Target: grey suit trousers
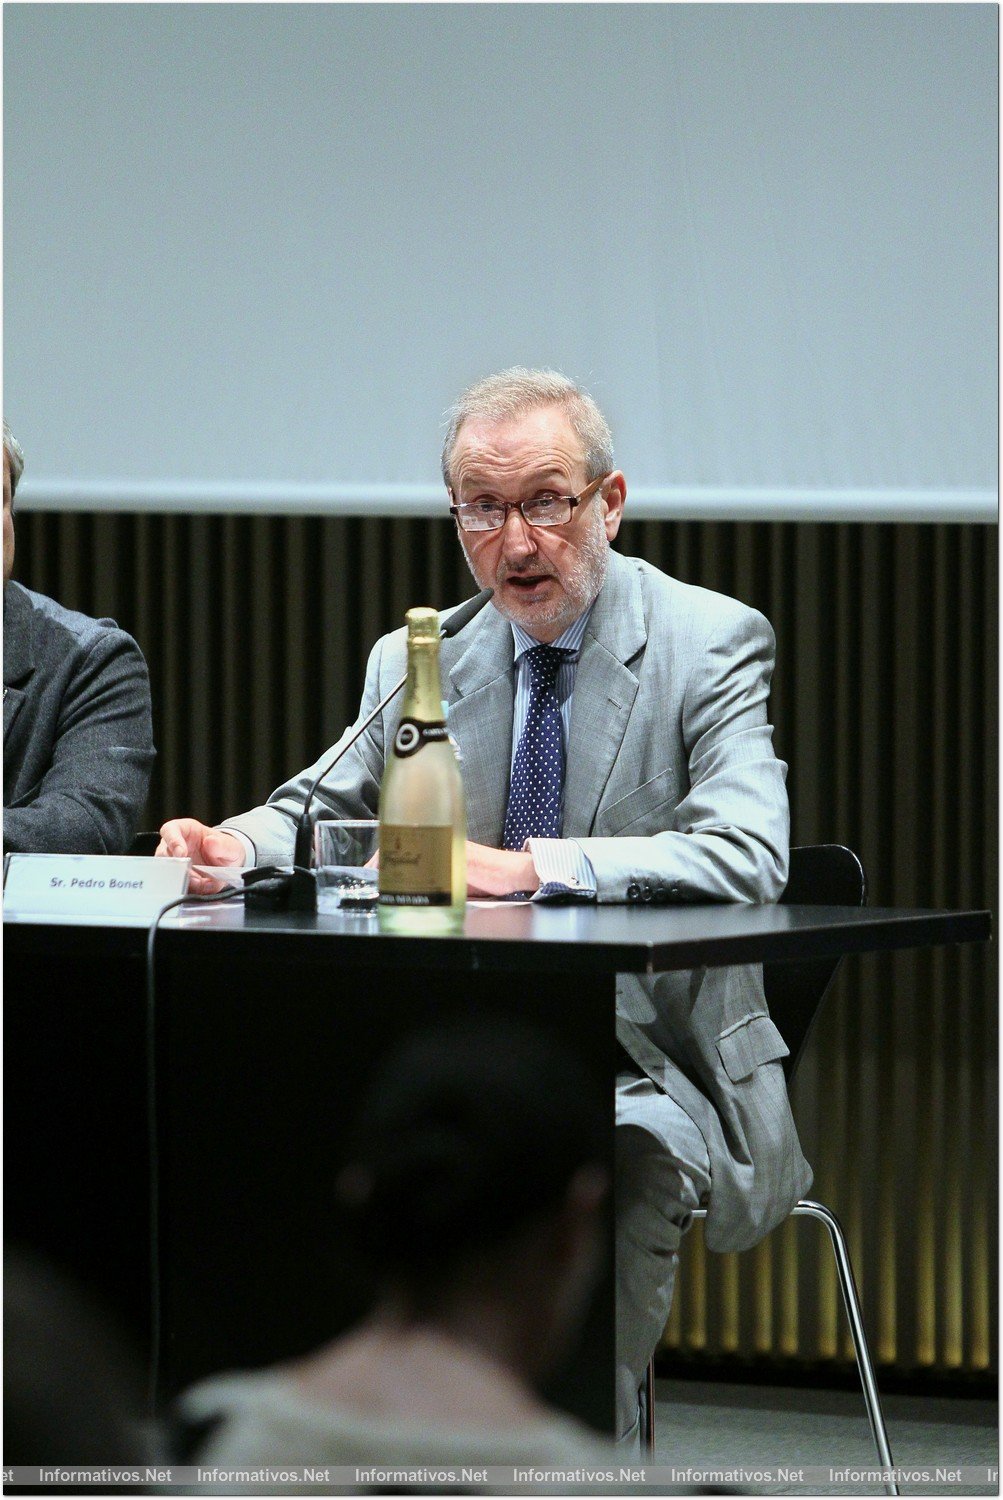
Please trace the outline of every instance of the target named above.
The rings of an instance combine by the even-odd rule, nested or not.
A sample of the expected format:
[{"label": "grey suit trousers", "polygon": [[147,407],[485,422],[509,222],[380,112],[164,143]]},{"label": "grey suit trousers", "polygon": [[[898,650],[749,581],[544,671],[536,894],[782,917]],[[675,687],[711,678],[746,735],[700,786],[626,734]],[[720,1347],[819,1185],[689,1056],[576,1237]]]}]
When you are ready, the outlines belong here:
[{"label": "grey suit trousers", "polygon": [[616,1089],[615,1172],[616,1216],[616,1423],[618,1440],[631,1449],[639,1443],[638,1390],[670,1312],[680,1240],[692,1221],[692,1211],[707,1201],[711,1183],[709,1154],[703,1136],[687,1113],[622,1054]]}]

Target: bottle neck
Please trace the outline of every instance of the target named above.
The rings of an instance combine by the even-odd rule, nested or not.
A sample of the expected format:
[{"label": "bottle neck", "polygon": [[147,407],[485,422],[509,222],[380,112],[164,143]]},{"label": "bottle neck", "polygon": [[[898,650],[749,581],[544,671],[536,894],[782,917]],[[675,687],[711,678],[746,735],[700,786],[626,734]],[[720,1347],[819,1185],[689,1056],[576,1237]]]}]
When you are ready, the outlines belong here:
[{"label": "bottle neck", "polygon": [[422,722],[441,723],[443,718],[442,709],[442,695],[439,662],[439,640],[435,639],[408,642],[408,673],[402,712],[403,717],[416,719]]}]

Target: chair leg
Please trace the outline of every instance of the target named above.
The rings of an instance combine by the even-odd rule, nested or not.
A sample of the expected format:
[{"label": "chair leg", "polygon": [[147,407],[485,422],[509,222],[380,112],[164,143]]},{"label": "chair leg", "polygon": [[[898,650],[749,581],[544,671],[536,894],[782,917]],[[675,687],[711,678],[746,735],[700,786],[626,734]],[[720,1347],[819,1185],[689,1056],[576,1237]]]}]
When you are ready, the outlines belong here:
[{"label": "chair leg", "polygon": [[[863,1323],[859,1299],[844,1231],[837,1218],[828,1207],[814,1200],[801,1200],[794,1207],[791,1214],[810,1216],[823,1223],[828,1231],[834,1254],[844,1305],[848,1319],[867,1412],[880,1464],[889,1469],[894,1466]],[[890,1479],[884,1486],[886,1494],[899,1495],[897,1485]]]},{"label": "chair leg", "polygon": [[645,1377],[645,1414],[643,1440],[644,1453],[649,1460],[653,1460],[655,1453],[655,1403],[654,1380],[654,1363],[653,1358],[648,1365]]},{"label": "chair leg", "polygon": [[[830,1236],[844,1305],[849,1324],[869,1422],[881,1466],[892,1469],[893,1462],[863,1322],[860,1304],[845,1234],[839,1221],[828,1207],[814,1200],[800,1200],[791,1211],[793,1215],[810,1216],[824,1224]],[[646,1376],[646,1388],[648,1395],[645,1441],[646,1452],[653,1457],[655,1440],[654,1423],[654,1361],[649,1364]],[[900,1493],[894,1480],[890,1479],[883,1485],[887,1494],[896,1496]],[[706,1209],[694,1210],[693,1218],[706,1218]]]}]

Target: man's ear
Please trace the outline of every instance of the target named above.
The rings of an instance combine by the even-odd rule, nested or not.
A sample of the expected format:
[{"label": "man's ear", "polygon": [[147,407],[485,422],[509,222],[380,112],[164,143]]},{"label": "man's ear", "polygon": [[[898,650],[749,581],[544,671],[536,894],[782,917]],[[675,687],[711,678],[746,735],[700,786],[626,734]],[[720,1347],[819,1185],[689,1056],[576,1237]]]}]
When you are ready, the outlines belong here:
[{"label": "man's ear", "polygon": [[626,495],[626,484],[624,476],[621,471],[615,471],[604,483],[601,491],[604,510],[604,524],[608,540],[612,541],[617,534],[620,526]]}]

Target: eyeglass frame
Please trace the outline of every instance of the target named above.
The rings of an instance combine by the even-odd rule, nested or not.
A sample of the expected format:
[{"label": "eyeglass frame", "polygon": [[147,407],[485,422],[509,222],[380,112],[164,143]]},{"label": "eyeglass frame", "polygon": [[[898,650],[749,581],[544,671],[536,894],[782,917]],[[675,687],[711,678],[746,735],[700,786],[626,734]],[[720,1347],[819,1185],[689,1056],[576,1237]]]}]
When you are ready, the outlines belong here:
[{"label": "eyeglass frame", "polygon": [[[541,529],[552,529],[557,526],[568,525],[574,518],[574,509],[595,494],[606,480],[610,478],[614,471],[610,471],[592,481],[577,495],[554,495],[555,499],[565,501],[569,506],[572,513],[566,521],[549,523],[531,520],[524,512],[523,506],[531,501],[508,502],[498,501],[492,502],[504,510],[504,517],[500,525],[468,528],[464,527],[460,518],[461,505],[454,503],[449,508],[449,512],[454,518],[459,529],[466,532],[496,532],[504,529],[507,524],[508,514],[511,510],[518,510],[522,519],[527,525]],[[450,486],[447,493],[454,498],[454,492]],[[478,502],[464,502],[472,505]]]}]

